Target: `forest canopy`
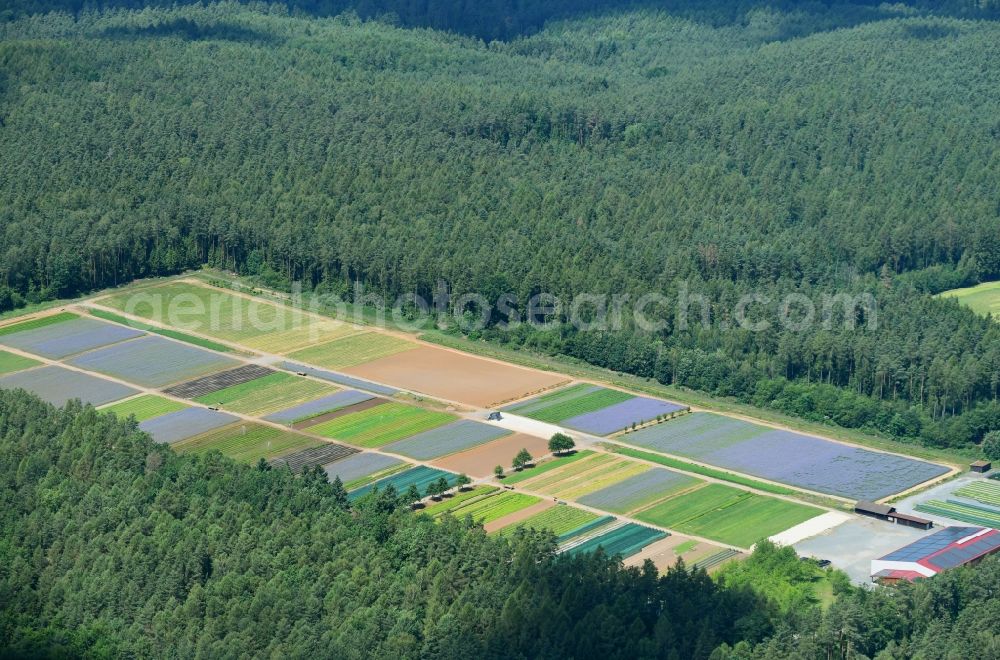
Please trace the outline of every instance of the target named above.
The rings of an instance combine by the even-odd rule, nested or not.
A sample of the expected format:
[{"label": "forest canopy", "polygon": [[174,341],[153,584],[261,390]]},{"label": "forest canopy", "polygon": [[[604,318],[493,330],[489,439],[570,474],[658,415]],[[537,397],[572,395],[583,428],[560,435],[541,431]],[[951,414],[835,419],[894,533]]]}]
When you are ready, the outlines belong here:
[{"label": "forest canopy", "polygon": [[[2,390],[0,402],[0,654],[11,657],[153,657],[168,649],[177,656],[236,656],[433,658],[480,657],[693,659],[847,657],[843,651],[879,658],[926,657],[992,658],[1000,645],[997,591],[1000,586],[1000,562],[989,560],[975,569],[961,568],[911,586],[873,591],[840,584],[836,601],[825,613],[803,582],[815,573],[789,551],[767,546],[720,582],[682,566],[658,576],[654,567],[628,568],[602,554],[554,555],[554,536],[525,531],[511,538],[490,537],[470,520],[446,519],[443,524],[410,512],[402,499],[387,489],[349,505],[321,470],[300,475],[240,465],[220,455],[183,456],[153,442],[135,423],[73,403],[58,410],[23,391]],[[745,582],[766,584],[765,594],[755,593]]]},{"label": "forest canopy", "polygon": [[[0,26],[0,147],[9,166],[0,180],[0,310],[207,264],[259,277],[274,287],[301,280],[307,287],[350,298],[356,281],[378,297],[430,293],[443,280],[456,293],[511,293],[519,310],[539,291],[570,299],[580,293],[677,296],[682,287],[709,299],[716,324],[681,329],[670,319],[661,331],[578,332],[567,324],[545,332],[488,328],[477,336],[540,350],[842,426],[876,431],[905,440],[969,450],[1000,425],[1000,331],[995,323],[929,293],[1000,277],[1000,51],[1000,28],[990,3],[668,2],[565,16],[502,42],[427,29],[402,29],[388,19],[361,21],[375,9],[320,19],[281,5],[219,4],[100,12],[71,4],[72,13],[16,14]],[[750,331],[732,329],[733,303],[748,292],[767,296],[775,309],[786,295],[869,294],[878,300],[878,324]]]}]

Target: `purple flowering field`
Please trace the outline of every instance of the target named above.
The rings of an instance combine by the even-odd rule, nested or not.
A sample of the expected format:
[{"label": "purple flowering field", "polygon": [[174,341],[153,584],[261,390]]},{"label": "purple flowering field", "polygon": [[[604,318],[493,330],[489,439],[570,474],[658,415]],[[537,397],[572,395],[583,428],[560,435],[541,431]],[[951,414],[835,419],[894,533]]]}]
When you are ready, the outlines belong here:
[{"label": "purple flowering field", "polygon": [[35,329],[18,332],[0,338],[0,343],[52,359],[59,359],[85,351],[141,336],[146,333],[130,328],[87,318],[79,318]]},{"label": "purple flowering field", "polygon": [[683,406],[674,403],[643,397],[636,397],[625,401],[591,412],[572,417],[561,422],[567,427],[597,435],[608,435],[629,427],[634,423],[639,424],[653,420],[659,415],[664,415],[683,410]]},{"label": "purple flowering field", "polygon": [[694,413],[627,435],[622,439],[631,444],[697,460],[710,464],[766,479],[841,497],[872,500],[884,498],[946,473],[948,468],[921,460],[864,449],[793,432],[777,430],[709,413]]},{"label": "purple flowering field", "polygon": [[57,406],[61,406],[71,399],[79,399],[84,402],[97,406],[119,400],[138,393],[138,390],[95,376],[55,366],[46,366],[13,373],[0,378],[0,389],[14,389],[21,388],[34,393],[44,400]]},{"label": "purple flowering field", "polygon": [[280,423],[292,423],[328,413],[374,398],[373,395],[353,390],[345,390],[274,413],[265,417],[267,420]]},{"label": "purple flowering field", "polygon": [[636,509],[698,484],[700,479],[661,468],[654,468],[610,486],[578,498],[578,503],[616,513],[625,514]]},{"label": "purple flowering field", "polygon": [[338,475],[345,484],[403,463],[403,461],[395,458],[370,452],[362,452],[323,466],[331,483]]},{"label": "purple flowering field", "polygon": [[151,435],[157,443],[169,444],[219,428],[238,421],[237,417],[224,413],[210,410],[203,408],[192,407],[155,418],[140,423],[139,428]]},{"label": "purple flowering field", "polygon": [[384,446],[383,450],[420,460],[425,460],[455,453],[510,434],[511,432],[505,429],[468,420],[462,420],[423,432],[400,441]]},{"label": "purple flowering field", "polygon": [[148,336],[97,350],[69,359],[69,363],[78,367],[103,373],[148,387],[161,387],[237,366],[240,362],[205,350],[156,336]]}]

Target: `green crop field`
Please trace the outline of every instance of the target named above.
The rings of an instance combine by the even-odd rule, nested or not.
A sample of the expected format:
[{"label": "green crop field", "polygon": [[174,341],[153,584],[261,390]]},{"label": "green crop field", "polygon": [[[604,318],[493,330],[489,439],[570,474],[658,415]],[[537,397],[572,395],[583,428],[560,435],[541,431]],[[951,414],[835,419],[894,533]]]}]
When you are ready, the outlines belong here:
[{"label": "green crop field", "polygon": [[985,507],[977,506],[951,500],[947,501],[931,500],[915,506],[916,511],[944,516],[959,521],[971,524],[994,528],[1000,528],[1000,512]]},{"label": "green crop field", "polygon": [[309,432],[333,439],[341,440],[358,447],[375,448],[440,426],[456,419],[453,415],[427,410],[396,402],[392,402],[342,416],[309,428]]},{"label": "green crop field", "polygon": [[518,528],[529,528],[541,530],[548,530],[557,536],[570,532],[586,524],[598,519],[597,515],[587,511],[566,505],[557,505],[516,524],[505,527],[498,533],[502,535],[510,535]]},{"label": "green crop field", "polygon": [[4,336],[19,332],[36,329],[79,318],[77,315],[67,312],[64,312],[56,314],[20,322],[5,326],[0,328],[0,336]]},{"label": "green crop field", "polygon": [[176,330],[161,328],[145,323],[132,320],[114,313],[99,309],[93,309],[89,312],[95,317],[139,330],[149,332],[211,350],[226,353],[235,352],[233,348],[204,338],[195,336]]},{"label": "green crop field", "polygon": [[990,482],[976,482],[963,487],[954,492],[957,496],[970,498],[994,506],[1000,506],[1000,483]]},{"label": "green crop field", "polygon": [[247,463],[255,463],[261,458],[269,459],[311,447],[321,446],[323,442],[314,438],[264,425],[241,422],[173,444],[172,448],[181,453],[202,454],[216,450],[235,460]]},{"label": "green crop field", "polygon": [[184,409],[188,407],[182,403],[151,394],[144,394],[102,408],[101,412],[110,412],[121,418],[125,418],[131,415],[141,422]]},{"label": "green crop field", "polygon": [[218,405],[227,410],[242,414],[262,416],[292,407],[338,391],[336,387],[317,381],[302,378],[283,372],[276,372],[269,375],[196,398],[195,401],[208,405]]},{"label": "green crop field", "polygon": [[4,351],[0,351],[0,374],[5,374],[23,370],[32,367],[40,365],[39,361]]},{"label": "green crop field", "polygon": [[525,469],[519,472],[512,473],[504,478],[504,483],[513,485],[536,477],[566,465],[594,455],[593,450],[582,450],[568,456],[555,458],[530,468]]},{"label": "green crop field", "polygon": [[250,299],[222,289],[181,282],[174,282],[138,291],[123,292],[100,300],[101,304],[139,317],[256,349],[276,353],[358,332],[354,326],[316,317],[292,306],[279,305],[259,298]]},{"label": "green crop field", "polygon": [[441,501],[429,505],[419,511],[433,517],[437,517],[454,510],[462,506],[467,502],[474,499],[487,496],[499,490],[496,486],[480,486],[471,490],[457,493],[450,497],[445,498]]},{"label": "green crop field", "polygon": [[721,470],[702,466],[685,461],[671,458],[662,455],[625,447],[614,446],[611,451],[624,455],[657,463],[664,466],[713,478],[762,491],[782,495],[793,495],[797,492],[785,487],[757,480]]},{"label": "green crop field", "polygon": [[549,485],[544,488],[529,486],[532,490],[538,490],[543,493],[566,499],[573,500],[602,489],[607,488],[620,482],[648,471],[652,468],[645,464],[623,458],[603,465],[595,473],[576,474]]},{"label": "green crop field", "polygon": [[524,414],[536,420],[552,423],[557,423],[573,417],[598,410],[634,398],[634,396],[617,390],[607,389],[598,390],[582,394],[566,400],[560,400],[548,406]]},{"label": "green crop field", "polygon": [[701,536],[740,547],[748,547],[760,540],[789,528],[822,513],[818,508],[759,495],[720,484],[708,485],[667,500],[634,515],[637,519],[681,532]]},{"label": "green crop field", "polygon": [[591,453],[583,459],[564,464],[535,477],[522,482],[527,489],[543,491],[565,479],[572,478],[580,474],[611,463],[615,462],[615,457],[609,454],[599,453]]},{"label": "green crop field", "polygon": [[979,314],[988,315],[1000,321],[1000,281],[984,283],[973,287],[952,290],[938,294],[943,298],[956,298],[959,303],[968,307]]},{"label": "green crop field", "polygon": [[505,492],[473,502],[465,506],[460,507],[452,511],[453,516],[460,518],[470,515],[478,523],[485,524],[504,517],[540,502],[540,498],[520,493]]},{"label": "green crop field", "polygon": [[502,409],[519,414],[527,415],[536,410],[548,407],[577,398],[589,391],[593,391],[595,386],[585,383],[577,383],[524,401],[506,406]]},{"label": "green crop field", "polygon": [[355,366],[412,349],[418,346],[412,342],[392,336],[373,332],[367,332],[353,335],[291,353],[290,357],[296,360],[331,369],[341,369]]}]

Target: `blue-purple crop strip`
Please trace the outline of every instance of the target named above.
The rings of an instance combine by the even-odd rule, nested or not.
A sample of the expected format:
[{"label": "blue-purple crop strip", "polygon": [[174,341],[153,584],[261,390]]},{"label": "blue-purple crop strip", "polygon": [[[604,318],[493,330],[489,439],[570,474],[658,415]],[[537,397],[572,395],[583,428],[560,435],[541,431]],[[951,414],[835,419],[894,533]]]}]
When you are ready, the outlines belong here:
[{"label": "blue-purple crop strip", "polygon": [[637,397],[591,412],[580,415],[564,420],[562,424],[570,428],[597,435],[608,435],[630,427],[633,423],[638,425],[655,420],[658,416],[670,414],[683,410],[683,406],[673,403],[645,397]]},{"label": "blue-purple crop strip", "polygon": [[374,395],[354,390],[345,390],[274,413],[264,417],[269,421],[288,424],[325,414],[374,398]]},{"label": "blue-purple crop strip", "polygon": [[877,500],[900,492],[946,473],[947,467],[916,459],[864,449],[793,432],[777,430],[709,413],[693,413],[625,436],[621,439],[631,444],[684,457],[766,479],[832,495],[856,499]]},{"label": "blue-purple crop strip", "polygon": [[381,448],[386,452],[396,453],[419,460],[426,460],[458,452],[510,434],[511,432],[505,429],[469,420],[462,420],[412,436]]},{"label": "blue-purple crop strip", "polygon": [[148,387],[161,387],[218,371],[239,366],[238,361],[199,348],[151,335],[139,339],[93,351],[70,359],[69,363],[78,367],[103,373]]},{"label": "blue-purple crop strip", "polygon": [[615,484],[581,497],[577,501],[584,505],[622,514],[628,513],[642,504],[656,499],[660,494],[664,497],[696,484],[700,481],[693,477],[661,468],[654,468]]},{"label": "blue-purple crop strip", "polygon": [[92,375],[70,370],[57,366],[45,366],[0,377],[0,389],[13,389],[22,388],[34,393],[44,400],[60,407],[72,399],[79,399],[84,402],[97,406],[113,402],[138,393],[136,389]]},{"label": "blue-purple crop strip", "polygon": [[343,483],[348,483],[404,463],[401,459],[369,452],[363,452],[323,466],[331,483],[338,475]]},{"label": "blue-purple crop strip", "polygon": [[287,370],[305,374],[345,386],[364,390],[387,396],[392,396],[400,392],[400,390],[357,378],[333,372],[286,361],[281,363],[281,367]]},{"label": "blue-purple crop strip", "polygon": [[155,442],[169,444],[219,428],[238,421],[237,417],[224,413],[203,408],[192,407],[155,418],[140,423],[139,428],[151,435]]},{"label": "blue-purple crop strip", "polygon": [[87,318],[79,318],[35,329],[18,332],[0,338],[0,343],[52,359],[59,359],[89,350],[142,336],[143,332],[127,327]]}]

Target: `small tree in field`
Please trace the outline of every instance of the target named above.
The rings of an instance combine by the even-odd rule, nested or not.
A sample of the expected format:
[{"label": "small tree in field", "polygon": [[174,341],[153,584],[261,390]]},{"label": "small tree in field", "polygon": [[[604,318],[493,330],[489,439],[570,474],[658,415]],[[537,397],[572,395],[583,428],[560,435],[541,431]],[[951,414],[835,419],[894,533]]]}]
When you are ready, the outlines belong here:
[{"label": "small tree in field", "polygon": [[466,486],[467,486],[473,482],[466,474],[462,473],[457,476],[456,481],[456,485],[460,490],[464,490]]},{"label": "small tree in field", "polygon": [[520,471],[521,470],[532,462],[533,458],[526,448],[522,448],[514,458],[511,466],[516,470]]},{"label": "small tree in field", "polygon": [[575,446],[574,440],[568,435],[561,433],[556,433],[549,439],[548,446],[549,451],[557,455],[572,450]]},{"label": "small tree in field", "polygon": [[503,479],[505,470],[502,465],[496,465],[494,469],[494,474],[497,479]]},{"label": "small tree in field", "polygon": [[441,499],[441,496],[443,492],[440,488],[440,484],[439,481],[435,481],[428,484],[426,488],[426,495],[437,501]]},{"label": "small tree in field", "polygon": [[411,484],[406,492],[405,499],[412,505],[416,505],[422,498],[422,497],[416,484]]},{"label": "small tree in field", "polygon": [[436,489],[439,495],[444,495],[451,489],[446,478],[442,476],[436,482]]}]

